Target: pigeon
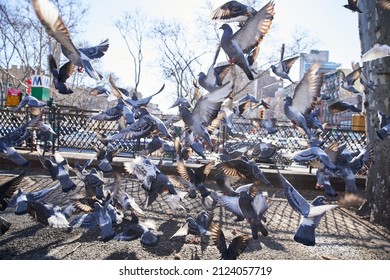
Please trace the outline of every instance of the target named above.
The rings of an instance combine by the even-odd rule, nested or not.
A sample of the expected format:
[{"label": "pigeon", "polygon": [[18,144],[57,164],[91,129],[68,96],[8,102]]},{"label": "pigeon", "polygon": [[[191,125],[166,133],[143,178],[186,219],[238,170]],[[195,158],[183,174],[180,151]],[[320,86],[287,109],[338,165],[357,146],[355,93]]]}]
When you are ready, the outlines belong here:
[{"label": "pigeon", "polygon": [[325,204],[325,197],[321,196],[318,196],[310,203],[294,188],[280,172],[278,172],[279,181],[283,189],[284,194],[289,204],[293,209],[301,215],[301,219],[297,230],[294,235],[294,240],[297,242],[307,246],[314,246],[315,244],[316,235],[315,231],[326,212],[334,209],[338,207],[338,205]]},{"label": "pigeon", "polygon": [[231,27],[225,23],[221,27],[224,31],[221,40],[221,46],[229,58],[230,63],[236,64],[243,69],[249,80],[253,80],[254,78],[250,67],[254,62],[256,60],[259,53],[259,45],[269,30],[271,26],[274,14],[274,5],[273,1],[270,1],[256,13],[247,20],[245,22],[239,30],[233,34]]},{"label": "pigeon", "polygon": [[122,99],[119,99],[116,105],[107,109],[103,112],[96,114],[90,117],[91,119],[101,121],[115,121],[120,119],[123,115],[124,107],[125,109],[126,105]]},{"label": "pigeon", "polygon": [[337,197],[338,195],[337,191],[335,190],[331,184],[329,179],[331,175],[331,171],[326,168],[318,168],[316,172],[317,183],[316,184],[316,188],[323,188],[324,192],[329,196],[333,198]]},{"label": "pigeon", "polygon": [[95,150],[97,153],[96,157],[99,162],[98,167],[99,170],[106,174],[112,174],[114,170],[111,164],[113,160],[114,157],[118,154],[119,150],[114,147],[111,143],[108,143],[106,147],[101,149],[96,148],[95,146]]},{"label": "pigeon", "polygon": [[72,74],[74,71],[75,66],[74,65],[71,61],[69,61],[64,64],[63,64],[59,69],[53,55],[49,55],[49,69],[53,76],[53,84],[60,94],[71,94],[74,92],[65,84],[67,80]]},{"label": "pigeon", "polygon": [[157,117],[153,116],[144,108],[140,108],[139,113],[139,118],[133,123],[122,129],[116,134],[104,137],[101,134],[97,133],[98,139],[102,141],[109,141],[122,139],[123,140],[127,140],[143,138],[147,137],[153,134],[161,133],[170,140],[172,140],[172,137],[167,128],[162,120]]},{"label": "pigeon", "polygon": [[222,85],[224,79],[229,72],[232,66],[232,64],[228,63],[222,63],[217,66],[215,66],[215,61],[209,68],[206,75],[203,71],[198,74],[198,82],[200,86],[209,92],[213,91]]},{"label": "pigeon", "polygon": [[275,134],[278,130],[275,125],[276,119],[270,119],[266,120],[258,118],[253,118],[252,120],[251,118],[252,124],[252,125],[258,129],[260,128],[264,128],[266,129],[268,134]]},{"label": "pigeon", "polygon": [[322,84],[322,75],[317,73],[321,65],[316,63],[311,65],[309,69],[305,74],[302,79],[295,88],[294,93],[292,97],[288,96],[285,98],[284,109],[285,114],[290,121],[295,125],[299,127],[304,130],[305,133],[310,139],[314,136],[307,126],[305,117],[314,107],[319,97]]},{"label": "pigeon", "polygon": [[288,59],[284,59],[284,55],[285,45],[283,44],[282,43],[281,56],[279,63],[276,65],[271,65],[271,69],[273,73],[282,79],[286,79],[292,83],[294,83],[289,76],[289,72],[291,68],[294,63],[299,57],[300,56],[296,56]]},{"label": "pigeon", "polygon": [[149,142],[148,143],[145,149],[142,154],[145,155],[150,155],[154,153],[156,153],[162,156],[167,153],[172,154],[175,152],[175,148],[169,143],[159,136],[155,135],[156,136],[153,136],[151,141]]},{"label": "pigeon", "polygon": [[233,31],[231,27],[227,24],[224,24],[219,28],[223,30],[223,34],[221,38],[221,46],[229,58],[229,62],[238,66],[242,69],[248,78],[250,80],[254,80],[254,77],[248,61],[242,49],[241,49],[234,43],[233,38]]},{"label": "pigeon", "polygon": [[140,243],[147,247],[154,247],[158,245],[159,240],[158,236],[151,231],[156,228],[155,222],[148,220],[144,222],[140,222],[138,217],[135,213],[131,213],[131,220],[129,225],[121,232],[114,236],[114,240],[121,241],[131,241],[140,238]]},{"label": "pigeon", "polygon": [[210,227],[211,238],[215,246],[216,245],[218,249],[221,254],[221,259],[226,260],[234,260],[238,259],[240,255],[244,252],[249,243],[250,239],[250,235],[241,235],[234,237],[228,247],[227,245],[225,236],[222,230],[218,224],[213,223]]},{"label": "pigeon", "polygon": [[188,101],[184,97],[180,97],[176,101],[171,107],[171,108],[179,106],[179,110],[182,118],[186,126],[197,136],[205,140],[208,144],[211,149],[214,150],[214,146],[212,142],[211,143],[211,138],[207,127],[210,126],[213,121],[217,116],[221,108],[222,103],[231,93],[233,89],[233,83],[230,81],[213,91],[201,97],[196,103],[192,111],[190,110],[191,106]]},{"label": "pigeon", "polygon": [[24,177],[25,173],[23,173],[19,175],[6,182],[1,184],[0,187],[0,211],[2,211],[6,210],[6,209],[10,203],[10,201],[14,194],[17,190],[18,186],[22,181]]},{"label": "pigeon", "polygon": [[[93,88],[89,91],[89,95],[94,96],[104,96],[108,97],[112,96],[111,92],[103,86],[101,85],[99,85]],[[109,101],[111,101],[110,99]]]},{"label": "pigeon", "polygon": [[312,143],[310,147],[309,148],[301,150],[292,155],[292,159],[297,162],[309,162],[314,160],[318,160],[327,168],[332,171],[335,171],[337,168],[335,164],[331,161],[328,155],[322,148],[317,145],[313,144]]},{"label": "pigeon", "polygon": [[9,229],[11,227],[12,223],[8,221],[4,218],[0,216],[0,236],[1,236],[6,233]]},{"label": "pigeon", "polygon": [[242,23],[252,16],[257,12],[253,7],[243,4],[237,1],[229,1],[213,10],[211,14],[211,19],[213,20],[217,20],[227,22],[238,22]]},{"label": "pigeon", "polygon": [[96,201],[94,204],[94,215],[96,216],[96,220],[100,230],[100,234],[103,241],[105,242],[110,240],[114,238],[115,236],[115,232],[113,229],[112,224],[113,222],[111,217],[108,213],[107,210],[107,206],[110,202],[106,202],[103,206],[100,202]]},{"label": "pigeon", "polygon": [[377,59],[384,58],[390,56],[390,46],[385,44],[382,45],[378,43],[377,43],[373,45],[373,47],[366,52],[361,56],[361,60],[360,60],[362,63],[372,61]]},{"label": "pigeon", "polygon": [[63,192],[67,193],[76,188],[76,185],[70,177],[69,172],[70,167],[67,160],[57,151],[55,151],[54,156],[54,160],[49,158],[45,157],[39,147],[37,146],[38,157],[42,164],[45,169],[49,171],[50,175],[53,180],[59,180]]},{"label": "pigeon", "polygon": [[359,92],[354,86],[356,80],[360,78],[362,70],[362,67],[355,68],[352,72],[347,75],[342,71],[340,71],[341,79],[341,87],[346,90],[355,94],[359,93]]},{"label": "pigeon", "polygon": [[165,84],[164,84],[159,91],[147,97],[139,99],[138,98],[135,92],[133,92],[133,96],[131,97],[126,96],[122,91],[121,93],[122,97],[125,103],[131,106],[133,112],[138,109],[142,107],[144,107],[148,105],[154,96],[155,96],[161,92],[162,92],[165,87]]},{"label": "pigeon", "polygon": [[218,163],[215,168],[216,168],[217,174],[223,174],[226,176],[232,177],[238,179],[242,179],[245,181],[249,181],[253,183],[254,181],[258,182],[262,185],[269,187],[272,187],[272,185],[255,162],[250,160],[244,156],[240,158],[231,160]]},{"label": "pigeon", "polygon": [[28,214],[41,224],[55,228],[69,228],[69,223],[65,216],[61,211],[61,208],[58,206],[40,201],[27,201],[27,210]]},{"label": "pigeon", "polygon": [[258,104],[259,102],[256,97],[248,93],[242,97],[238,100],[238,104],[237,107],[235,107],[233,111],[237,116],[242,117],[244,113],[247,109],[252,107],[253,104]]},{"label": "pigeon", "polygon": [[181,227],[170,237],[171,239],[177,236],[182,236],[190,234],[195,236],[210,235],[209,228],[211,224],[213,217],[213,213],[206,210],[201,210],[194,218],[192,215],[188,214],[186,218],[186,223]]},{"label": "pigeon", "polygon": [[382,140],[388,139],[390,135],[390,116],[387,115],[381,112],[378,112],[379,117],[380,121],[380,129],[376,130],[376,133],[378,137]]},{"label": "pigeon", "polygon": [[364,13],[359,9],[358,4],[359,1],[357,0],[348,0],[348,4],[342,6],[345,7],[347,9],[351,10],[353,12]]},{"label": "pigeon", "polygon": [[231,212],[237,216],[240,220],[244,219],[250,224],[253,238],[258,240],[258,231],[260,230],[263,236],[268,236],[268,231],[262,223],[264,215],[268,208],[267,195],[259,192],[251,185],[249,185],[248,189],[241,188],[234,191],[239,195],[230,196],[218,195],[216,199],[218,204],[222,206],[227,210]]},{"label": "pigeon", "polygon": [[30,113],[36,116],[40,115],[44,107],[47,106],[47,102],[38,100],[37,98],[31,95],[26,94],[20,102],[13,110],[14,113],[20,111],[23,107],[28,106]]},{"label": "pigeon", "polygon": [[52,187],[33,192],[26,192],[22,189],[24,188],[19,187],[16,193],[12,198],[10,202],[10,206],[15,206],[15,214],[18,215],[22,215],[26,214],[28,209],[27,204],[28,201],[41,201],[47,196],[57,189],[60,185],[61,184],[56,184],[52,186]]},{"label": "pigeon", "polygon": [[332,114],[341,113],[345,111],[359,112],[360,114],[361,110],[354,105],[346,101],[341,101],[341,100],[333,103],[328,106],[328,109]]},{"label": "pigeon", "polygon": [[214,162],[210,161],[208,164],[204,164],[200,167],[196,168],[191,168],[185,165],[183,159],[179,158],[176,162],[176,168],[178,173],[183,179],[187,181],[189,185],[188,188],[188,194],[190,198],[195,198],[197,189],[200,193],[202,198],[206,197],[211,194],[205,185],[205,181],[214,166]]}]

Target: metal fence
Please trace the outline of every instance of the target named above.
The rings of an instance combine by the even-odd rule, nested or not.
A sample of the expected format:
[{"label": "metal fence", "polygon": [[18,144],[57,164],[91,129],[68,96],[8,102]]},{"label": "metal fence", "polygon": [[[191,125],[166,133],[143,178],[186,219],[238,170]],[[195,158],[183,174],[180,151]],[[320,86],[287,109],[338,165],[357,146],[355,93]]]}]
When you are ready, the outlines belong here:
[{"label": "metal fence", "polygon": [[[51,135],[49,141],[53,151],[62,148],[68,148],[82,150],[92,150],[95,148],[101,148],[105,145],[97,138],[96,133],[100,133],[106,135],[111,135],[116,133],[121,129],[117,121],[97,121],[90,118],[93,115],[99,113],[98,111],[88,111],[75,108],[53,106],[44,110],[42,117],[43,121],[52,125],[56,135]],[[289,122],[281,122],[277,124],[278,131],[273,134],[268,134],[267,130],[262,128],[254,128],[250,121],[235,118],[232,129],[234,136],[227,134],[222,126],[217,136],[217,145],[223,145],[228,142],[255,142],[260,139],[265,142],[272,142],[287,152],[293,152],[304,148],[304,143],[307,139],[306,136],[301,135],[298,130],[291,126]],[[340,143],[345,142],[350,150],[359,150],[366,145],[366,136],[364,132],[338,128],[335,124],[332,129],[325,129],[321,136],[326,146],[335,141]],[[0,111],[0,136],[5,134],[28,121],[30,117],[27,109],[15,114],[11,109],[5,108]],[[123,153],[128,153],[132,158],[139,151],[146,147],[148,139],[140,139],[139,141],[133,140],[117,140],[113,142],[114,146],[120,148]],[[27,140],[23,145],[16,148],[25,149],[35,149],[35,143],[43,140],[39,134],[34,135],[34,139]],[[166,120],[171,117],[167,115],[159,116],[162,120]],[[170,127],[172,131],[175,129]]]}]

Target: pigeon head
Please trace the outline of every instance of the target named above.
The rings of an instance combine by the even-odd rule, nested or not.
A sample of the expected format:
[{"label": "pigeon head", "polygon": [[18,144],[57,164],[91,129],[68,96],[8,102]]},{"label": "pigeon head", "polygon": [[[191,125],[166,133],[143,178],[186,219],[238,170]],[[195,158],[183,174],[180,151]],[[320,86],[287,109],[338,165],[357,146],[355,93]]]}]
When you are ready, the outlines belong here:
[{"label": "pigeon head", "polygon": [[226,30],[232,30],[232,29],[229,24],[225,24],[227,23],[223,24],[219,29],[221,29],[225,31]]}]

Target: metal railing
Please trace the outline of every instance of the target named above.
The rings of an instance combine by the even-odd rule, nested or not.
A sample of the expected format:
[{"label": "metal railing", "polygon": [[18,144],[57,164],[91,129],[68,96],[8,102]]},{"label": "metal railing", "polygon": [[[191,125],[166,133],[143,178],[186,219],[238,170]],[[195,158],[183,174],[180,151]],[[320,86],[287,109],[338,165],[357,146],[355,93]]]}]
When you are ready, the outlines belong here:
[{"label": "metal railing", "polygon": [[[43,111],[42,118],[44,122],[52,125],[56,135],[51,135],[49,141],[53,151],[62,148],[69,148],[81,150],[91,150],[104,147],[104,144],[97,138],[96,133],[111,135],[117,133],[120,129],[117,121],[97,121],[90,118],[93,115],[99,113],[98,111],[88,111],[72,108],[51,106]],[[239,119],[235,119],[232,128],[233,136],[226,133],[222,126],[216,137],[218,145],[223,145],[227,142],[255,142],[260,139],[264,142],[271,142],[288,152],[293,152],[304,148],[304,142],[308,140],[306,136],[301,135],[289,122],[279,122],[277,126],[277,132],[273,134],[268,134],[267,130],[263,128],[256,129],[249,120]],[[334,128],[324,130],[321,135],[325,147],[335,141],[340,143],[345,142],[350,150],[359,150],[366,145],[366,136],[365,132],[355,131],[343,128],[338,128],[335,124]],[[28,121],[30,117],[27,109],[15,114],[11,109],[7,108],[0,111],[0,136],[1,136]],[[121,149],[122,152],[127,153],[132,157],[137,152],[145,148],[147,139],[140,139],[140,141],[132,140],[117,140],[113,142],[113,145]],[[36,149],[34,144],[38,141],[44,141],[38,132],[33,139],[29,140],[21,146],[16,148],[27,149]],[[159,116],[162,120],[166,120],[172,116]],[[172,131],[175,129],[171,127]]]}]

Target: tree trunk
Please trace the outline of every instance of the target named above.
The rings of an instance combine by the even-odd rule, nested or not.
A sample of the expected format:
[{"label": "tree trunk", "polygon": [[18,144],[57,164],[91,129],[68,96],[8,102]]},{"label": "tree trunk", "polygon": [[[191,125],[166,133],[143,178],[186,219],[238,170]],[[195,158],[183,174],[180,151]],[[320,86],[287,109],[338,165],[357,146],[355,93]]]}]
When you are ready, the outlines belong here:
[{"label": "tree trunk", "polygon": [[[366,194],[368,201],[368,212],[371,221],[385,226],[390,229],[390,139],[382,140],[376,135],[376,131],[379,127],[378,110],[390,116],[390,57],[387,57],[363,63],[365,76],[379,86],[375,93],[371,90],[366,90],[365,94],[366,126],[367,140],[374,145],[375,153],[375,162],[370,169],[367,177]],[[359,30],[362,54],[372,48],[375,43],[390,45],[390,10],[385,10],[378,5],[377,1],[369,0],[364,0],[359,2],[359,6],[363,13],[359,14]]]}]

